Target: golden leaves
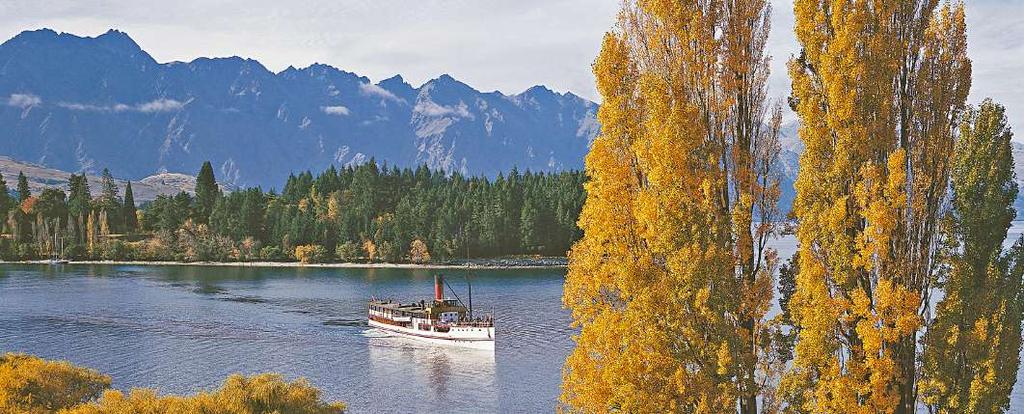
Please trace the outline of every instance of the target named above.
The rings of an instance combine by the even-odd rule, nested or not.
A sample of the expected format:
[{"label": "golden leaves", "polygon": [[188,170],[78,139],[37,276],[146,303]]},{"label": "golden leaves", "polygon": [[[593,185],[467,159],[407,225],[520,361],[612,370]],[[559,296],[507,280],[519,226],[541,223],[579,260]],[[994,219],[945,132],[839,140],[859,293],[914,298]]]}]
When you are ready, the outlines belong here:
[{"label": "golden leaves", "polygon": [[[625,2],[617,31],[606,35],[593,69],[604,101],[598,116],[603,128],[586,159],[588,197],[578,222],[585,235],[572,249],[563,300],[581,331],[563,372],[562,409],[589,412],[730,412],[738,405],[756,409],[758,392],[775,383],[756,376],[778,370],[764,369],[773,361],[757,348],[766,342],[769,325],[763,320],[772,298],[772,274],[779,261],[762,242],[773,235],[779,177],[771,170],[778,157],[778,114],[766,123],[765,84],[768,58],[763,49],[769,27],[766,0],[722,2],[646,0]],[[754,227],[755,216],[770,221]]]},{"label": "golden leaves", "polygon": [[50,362],[33,356],[22,354],[9,353],[0,355],[0,413],[49,413],[72,407],[95,398],[110,385],[112,379],[95,371],[74,366],[66,362]]},{"label": "golden leaves", "polygon": [[303,379],[287,382],[279,374],[264,374],[247,377],[236,375],[229,377],[220,389],[191,396],[159,396],[154,390],[134,389],[126,396],[119,391],[109,389],[111,378],[95,371],[75,366],[65,362],[46,361],[33,356],[11,353],[0,356],[0,413],[125,414],[181,414],[204,413],[229,414],[253,414],[271,412],[306,414],[341,414],[345,409],[343,402],[321,402],[319,391]]},{"label": "golden leaves", "polygon": [[969,62],[961,46],[966,35],[948,11],[936,11],[935,2],[890,0],[872,2],[797,0],[794,4],[797,37],[802,47],[801,55],[790,62],[793,106],[802,122],[799,134],[807,149],[801,157],[794,210],[799,221],[800,272],[790,309],[800,329],[793,369],[782,382],[793,404],[811,411],[839,412],[914,411],[915,341],[924,323],[919,314],[935,270],[938,220],[946,187],[953,134],[941,124],[957,117],[964,103],[963,85],[969,85]]}]

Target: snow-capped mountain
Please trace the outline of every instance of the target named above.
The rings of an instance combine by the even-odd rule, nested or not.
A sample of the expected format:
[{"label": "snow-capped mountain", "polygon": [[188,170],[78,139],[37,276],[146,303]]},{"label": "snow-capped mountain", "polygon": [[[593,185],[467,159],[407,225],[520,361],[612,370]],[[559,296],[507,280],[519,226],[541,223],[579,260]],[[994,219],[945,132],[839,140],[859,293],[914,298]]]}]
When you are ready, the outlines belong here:
[{"label": "snow-capped mountain", "polygon": [[96,37],[82,37],[46,29],[23,32],[0,46],[0,154],[62,170],[94,172],[107,167],[117,176],[133,180],[163,172],[194,174],[205,159],[214,163],[219,181],[237,185],[280,186],[289,173],[366,162],[372,157],[382,164],[405,166],[424,164],[436,169],[491,176],[513,168],[550,171],[582,168],[584,155],[597,132],[596,104],[570,93],[556,93],[540,85],[515,95],[479,91],[445,74],[416,88],[397,76],[375,83],[362,76],[320,64],[273,73],[254,60],[239,58],[199,58],[189,62],[158,63],[126,34],[113,30]]}]

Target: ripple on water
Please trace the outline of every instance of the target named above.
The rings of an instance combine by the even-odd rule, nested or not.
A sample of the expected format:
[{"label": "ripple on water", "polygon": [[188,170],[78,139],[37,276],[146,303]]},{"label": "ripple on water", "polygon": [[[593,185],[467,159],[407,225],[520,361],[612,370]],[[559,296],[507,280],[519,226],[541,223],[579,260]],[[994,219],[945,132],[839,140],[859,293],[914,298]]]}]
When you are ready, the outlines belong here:
[{"label": "ripple on water", "polygon": [[29,352],[49,358],[67,359],[112,375],[116,388],[154,387],[165,393],[187,393],[218,385],[228,374],[278,371],[290,378],[303,376],[322,389],[326,398],[345,400],[355,412],[451,412],[552,412],[557,396],[561,364],[566,352],[568,319],[558,300],[562,275],[557,272],[516,279],[511,272],[478,272],[474,280],[474,300],[480,309],[498,310],[498,350],[481,354],[382,335],[366,328],[366,299],[376,293],[409,300],[430,294],[432,279],[414,271],[246,269],[225,273],[222,269],[151,267],[68,266],[66,272],[40,277],[39,267],[11,270],[0,282],[4,310],[0,315],[0,349]]}]

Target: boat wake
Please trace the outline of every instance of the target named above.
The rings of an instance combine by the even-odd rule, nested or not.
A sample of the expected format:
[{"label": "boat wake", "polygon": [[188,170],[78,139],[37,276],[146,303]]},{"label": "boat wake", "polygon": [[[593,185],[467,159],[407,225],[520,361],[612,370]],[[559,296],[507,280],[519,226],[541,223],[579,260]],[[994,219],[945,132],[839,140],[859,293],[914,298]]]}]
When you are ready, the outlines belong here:
[{"label": "boat wake", "polygon": [[383,330],[375,328],[369,328],[361,332],[361,335],[367,338],[372,339],[376,339],[395,338],[396,336],[389,333]]}]

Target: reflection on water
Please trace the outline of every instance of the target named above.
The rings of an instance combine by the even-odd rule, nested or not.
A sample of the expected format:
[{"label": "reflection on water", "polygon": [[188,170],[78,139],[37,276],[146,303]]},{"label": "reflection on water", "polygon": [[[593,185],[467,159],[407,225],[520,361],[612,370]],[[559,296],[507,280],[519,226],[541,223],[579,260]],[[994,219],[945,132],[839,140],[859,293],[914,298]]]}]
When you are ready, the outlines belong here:
[{"label": "reflection on water", "polygon": [[[22,351],[48,358],[65,359],[112,375],[115,388],[154,387],[169,393],[189,393],[216,386],[231,373],[281,372],[290,378],[305,377],[322,389],[326,398],[345,400],[355,412],[552,412],[556,405],[563,362],[572,347],[569,314],[560,307],[564,270],[473,270],[474,305],[483,310],[493,310],[498,321],[496,349],[493,353],[429,345],[367,328],[364,309],[369,296],[414,300],[432,297],[432,271],[395,269],[242,268],[187,266],[46,266],[0,265],[0,351]],[[796,241],[791,237],[773,243],[784,259],[795,251]],[[1011,412],[1024,410],[1024,392],[1017,386],[1011,396]],[[452,287],[461,288],[466,271],[447,271]],[[1024,232],[1023,223],[1015,223],[1009,238],[1011,242]]]},{"label": "reflection on water", "polygon": [[[230,373],[280,372],[291,378],[304,376],[323,390],[326,398],[345,400],[355,412],[551,412],[558,397],[561,366],[571,347],[569,319],[560,302],[564,270],[473,271],[474,305],[498,314],[498,341],[494,352],[441,347],[368,330],[365,320],[365,304],[370,295],[410,300],[432,297],[431,271],[398,269],[319,269],[200,267],[86,266],[71,265],[58,268],[0,264],[0,351],[24,351],[48,358],[66,359],[112,375],[115,388],[154,387],[169,393],[189,393],[216,386]],[[466,272],[445,272],[456,289]]]},{"label": "reflection on water", "polygon": [[401,391],[411,393],[427,400],[432,407],[451,407],[461,404],[457,383],[468,381],[475,383],[479,394],[493,396],[489,401],[481,400],[474,401],[474,409],[480,412],[488,412],[497,411],[497,394],[495,388],[495,359],[494,352],[433,345],[406,338],[392,336],[375,329],[368,329],[365,334],[369,340],[368,347],[370,364],[374,376],[385,384],[392,378],[397,376],[414,378],[416,383],[427,385],[423,390],[407,389]]}]

